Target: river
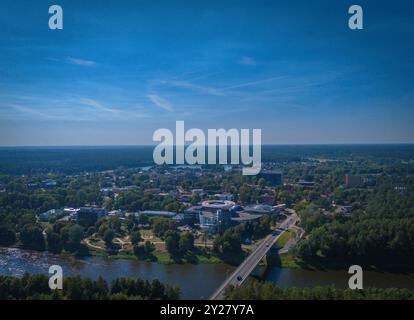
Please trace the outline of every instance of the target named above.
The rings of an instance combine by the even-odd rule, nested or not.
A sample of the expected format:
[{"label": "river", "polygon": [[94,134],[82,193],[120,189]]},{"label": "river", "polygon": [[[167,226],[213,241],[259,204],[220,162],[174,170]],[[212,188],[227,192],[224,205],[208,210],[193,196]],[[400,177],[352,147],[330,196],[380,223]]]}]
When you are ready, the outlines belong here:
[{"label": "river", "polygon": [[[50,265],[59,265],[63,268],[64,276],[78,275],[95,279],[100,275],[109,282],[116,277],[139,277],[149,280],[157,278],[164,283],[175,285],[180,288],[182,299],[207,299],[234,269],[234,267],[222,264],[205,264],[193,265],[189,264],[179,265],[164,265],[152,262],[145,262],[133,260],[110,259],[91,256],[80,259],[69,257],[49,254],[45,252],[35,252],[22,250],[14,248],[0,248],[0,275],[22,276],[25,272],[35,274],[47,274]],[[333,284],[340,288],[346,288],[349,276],[346,271],[314,271],[290,269],[270,268],[266,275],[266,279],[275,282],[281,287],[308,287]],[[414,289],[414,274],[397,274],[374,272],[364,272],[364,286],[393,287]]]}]

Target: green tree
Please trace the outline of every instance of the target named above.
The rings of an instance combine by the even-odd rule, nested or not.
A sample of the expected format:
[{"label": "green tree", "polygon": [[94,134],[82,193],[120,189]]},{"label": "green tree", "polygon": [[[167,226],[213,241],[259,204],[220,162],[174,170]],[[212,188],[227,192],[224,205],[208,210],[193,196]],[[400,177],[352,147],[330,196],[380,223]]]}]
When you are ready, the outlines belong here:
[{"label": "green tree", "polygon": [[23,227],[23,228],[20,233],[20,239],[24,248],[27,249],[42,251],[45,249],[45,241],[42,230],[39,226],[32,224],[28,224]]},{"label": "green tree", "polygon": [[145,253],[150,254],[154,251],[155,251],[155,245],[153,244],[149,241],[145,241],[144,247]]},{"label": "green tree", "polygon": [[138,244],[141,240],[141,235],[139,231],[134,231],[133,233],[132,231],[131,238],[131,243],[134,245]]},{"label": "green tree", "polygon": [[80,243],[83,238],[84,234],[84,228],[78,225],[74,225],[69,228],[69,234],[68,232],[69,238],[70,239],[68,239],[71,245],[76,248],[79,247]]},{"label": "green tree", "polygon": [[52,230],[53,229],[49,229],[46,234],[47,236],[47,245],[48,251],[52,252],[53,253],[60,253],[62,249],[62,241],[60,235]]},{"label": "green tree", "polygon": [[112,242],[115,236],[115,232],[111,229],[107,229],[104,234],[103,239],[106,245],[106,246],[110,247],[112,246]]},{"label": "green tree", "polygon": [[199,194],[197,193],[196,193],[192,196],[191,200],[191,204],[193,205],[197,205],[201,200],[201,198]]},{"label": "green tree", "polygon": [[174,230],[168,230],[165,234],[165,245],[168,252],[173,256],[177,255],[179,252],[179,246],[180,236],[178,232]]},{"label": "green tree", "polygon": [[166,232],[175,228],[175,224],[173,220],[167,218],[161,217],[157,217],[152,220],[152,229],[155,235],[159,237],[163,237]]},{"label": "green tree", "polygon": [[185,232],[180,235],[179,244],[179,249],[180,253],[185,254],[185,253],[194,249],[194,237],[191,233],[187,232]]},{"label": "green tree", "polygon": [[8,227],[4,226],[0,226],[0,246],[4,246],[7,247],[13,245],[16,241],[16,235],[14,230]]},{"label": "green tree", "polygon": [[217,253],[225,257],[228,256],[226,257],[237,255],[241,253],[242,252],[240,236],[232,231],[233,230],[227,229],[222,236],[218,236],[214,239],[213,244],[213,250]]},{"label": "green tree", "polygon": [[249,203],[250,201],[250,189],[248,185],[246,184],[245,184],[240,188],[239,193],[239,200],[243,203]]}]

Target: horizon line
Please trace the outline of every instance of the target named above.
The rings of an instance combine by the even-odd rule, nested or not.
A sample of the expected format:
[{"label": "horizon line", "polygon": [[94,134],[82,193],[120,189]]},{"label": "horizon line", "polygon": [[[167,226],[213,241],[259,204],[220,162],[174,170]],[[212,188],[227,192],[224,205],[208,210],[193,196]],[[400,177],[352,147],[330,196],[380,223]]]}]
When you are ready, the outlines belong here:
[{"label": "horizon line", "polygon": [[[101,147],[154,147],[159,144],[107,144],[109,145],[101,144],[95,144],[87,145],[75,144],[71,145],[66,145],[0,145],[0,149],[13,148],[86,148],[90,147],[94,148]],[[380,142],[376,143],[370,142],[364,142],[362,143],[277,143],[273,144],[271,143],[261,144],[261,146],[379,146],[383,145],[390,146],[394,145],[397,146],[410,145],[414,145],[414,142]],[[227,147],[236,146],[234,145],[228,144]],[[192,145],[191,143],[183,145],[186,146]],[[174,147],[178,146],[175,143],[173,146]],[[211,145],[204,145],[207,147]],[[217,144],[216,147],[220,147]],[[248,145],[251,147],[254,145]]]}]

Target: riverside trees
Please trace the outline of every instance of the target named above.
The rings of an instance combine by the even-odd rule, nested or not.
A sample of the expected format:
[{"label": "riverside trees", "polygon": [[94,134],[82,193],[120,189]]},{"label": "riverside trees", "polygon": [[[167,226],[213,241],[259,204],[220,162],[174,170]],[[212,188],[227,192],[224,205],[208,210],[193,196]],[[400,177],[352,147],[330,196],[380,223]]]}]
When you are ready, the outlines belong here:
[{"label": "riverside trees", "polygon": [[72,277],[65,277],[63,285],[64,290],[55,290],[51,291],[48,285],[49,278],[45,275],[30,275],[26,274],[21,278],[17,278],[9,276],[0,276],[0,300],[10,299],[23,300],[51,299],[58,300],[117,300],[140,299],[163,299],[174,300],[179,298],[179,290],[176,286],[165,285],[155,278],[152,282],[138,278],[117,278],[112,281],[110,285],[101,277],[96,280],[92,280],[88,278]]},{"label": "riverside trees", "polygon": [[[299,210],[301,222],[308,234],[307,238],[300,242],[297,249],[297,253],[303,260],[322,259],[330,261],[351,261],[355,263],[364,263],[387,267],[405,266],[409,268],[414,265],[414,182],[412,178],[407,178],[400,181],[391,178],[387,178],[380,182],[376,189],[368,194],[357,192],[347,192],[352,202],[357,209],[353,211],[352,216],[348,218],[332,215],[328,216],[316,211],[312,205]],[[402,183],[405,187],[404,193],[393,187]],[[347,197],[347,195],[342,193],[341,197]]]}]

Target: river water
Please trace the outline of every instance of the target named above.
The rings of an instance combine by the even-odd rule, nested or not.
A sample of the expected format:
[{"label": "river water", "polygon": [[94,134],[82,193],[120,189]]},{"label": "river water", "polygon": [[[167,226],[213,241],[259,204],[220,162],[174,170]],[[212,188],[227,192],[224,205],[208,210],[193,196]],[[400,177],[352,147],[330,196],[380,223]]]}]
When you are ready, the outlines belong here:
[{"label": "river water", "polygon": [[[95,279],[100,275],[109,282],[116,277],[139,277],[149,280],[157,278],[164,283],[175,285],[180,288],[182,299],[207,299],[235,268],[230,266],[221,264],[205,264],[193,265],[189,264],[179,265],[164,265],[156,263],[131,260],[111,259],[100,257],[88,257],[80,259],[53,255],[44,252],[40,253],[11,248],[0,248],[0,275],[22,276],[25,272],[35,274],[47,274],[50,265],[59,265],[63,268],[64,276],[78,275]],[[346,271],[316,271],[289,269],[272,268],[266,273],[266,279],[275,282],[281,287],[285,288],[292,287],[310,287],[320,285],[334,285],[340,288],[346,288],[349,276]],[[364,286],[391,287],[408,288],[414,290],[414,274],[397,274],[374,272],[364,272]]]}]

